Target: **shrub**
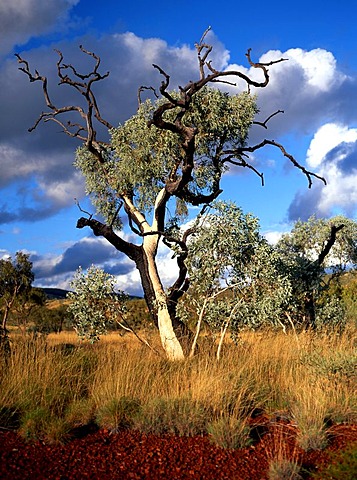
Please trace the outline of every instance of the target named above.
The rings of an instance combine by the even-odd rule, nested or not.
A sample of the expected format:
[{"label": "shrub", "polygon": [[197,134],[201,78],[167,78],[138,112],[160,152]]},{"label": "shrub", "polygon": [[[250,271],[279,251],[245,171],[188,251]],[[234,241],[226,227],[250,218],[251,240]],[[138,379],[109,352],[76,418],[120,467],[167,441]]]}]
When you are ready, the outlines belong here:
[{"label": "shrub", "polygon": [[302,476],[299,474],[300,470],[300,465],[296,461],[285,458],[271,460],[269,464],[268,475],[268,480],[301,480]]},{"label": "shrub", "polygon": [[249,446],[252,442],[250,435],[250,429],[247,423],[247,419],[243,417],[222,417],[209,423],[207,430],[211,437],[212,442],[223,448],[230,449],[243,448]]},{"label": "shrub", "polygon": [[204,433],[206,431],[207,411],[203,406],[198,403],[188,399],[182,398],[165,399],[161,398],[156,398],[142,406],[141,410],[135,419],[135,428],[145,433],[152,433],[156,434],[169,433],[181,436],[190,436]]},{"label": "shrub", "polygon": [[121,429],[132,427],[134,417],[140,409],[140,404],[137,400],[126,397],[122,397],[120,398],[111,400],[99,407],[96,416],[96,422],[100,427],[108,429],[113,432],[117,432]]},{"label": "shrub", "polygon": [[354,443],[342,451],[331,454],[330,459],[331,463],[317,473],[313,475],[313,480],[355,480],[357,477],[357,443]]},{"label": "shrub", "polygon": [[51,414],[49,410],[43,407],[39,406],[31,409],[27,409],[23,414],[20,419],[20,427],[19,432],[21,436],[27,440],[34,441],[38,440],[44,437],[46,426],[50,423],[51,419]]}]

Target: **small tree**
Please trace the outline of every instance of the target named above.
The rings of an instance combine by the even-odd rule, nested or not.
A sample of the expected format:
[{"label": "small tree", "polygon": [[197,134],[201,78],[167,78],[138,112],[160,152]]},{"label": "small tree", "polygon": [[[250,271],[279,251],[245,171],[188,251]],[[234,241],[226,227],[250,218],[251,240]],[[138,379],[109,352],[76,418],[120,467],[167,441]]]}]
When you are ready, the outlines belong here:
[{"label": "small tree", "polygon": [[81,266],[77,271],[71,284],[74,292],[68,292],[68,297],[71,301],[68,309],[73,316],[73,326],[78,335],[82,339],[87,339],[92,342],[98,341],[101,335],[107,333],[108,326],[120,321],[121,317],[125,312],[125,302],[127,298],[124,293],[115,291],[115,277],[92,265],[88,270],[87,273],[83,273]]},{"label": "small tree", "polygon": [[[337,216],[330,219],[319,219],[312,215],[306,222],[300,221],[296,222],[291,232],[283,236],[276,246],[280,260],[280,270],[289,277],[293,290],[292,302],[288,310],[298,324],[315,330],[320,323],[337,324],[344,321],[344,310],[342,302],[342,289],[340,283],[340,279],[347,269],[356,268],[357,262],[357,222],[342,216]],[[335,284],[332,296],[329,288],[333,282]]]},{"label": "small tree", "polygon": [[219,359],[224,337],[229,327],[234,338],[244,328],[256,329],[266,325],[273,325],[285,328],[282,318],[291,297],[291,288],[289,280],[278,272],[277,253],[259,233],[259,223],[257,218],[250,214],[243,214],[242,210],[232,203],[216,202],[209,212],[202,213],[196,225],[192,227],[193,234],[188,244],[189,254],[186,262],[190,278],[190,286],[185,297],[185,301],[179,304],[179,312],[186,321],[190,318],[196,320],[197,324],[195,340],[203,321],[214,331],[221,330],[217,353]]},{"label": "small tree", "polygon": [[2,309],[2,321],[0,329],[0,346],[8,350],[9,346],[7,331],[7,323],[11,310],[16,306],[24,306],[24,305],[31,290],[31,287],[34,277],[32,270],[32,262],[29,261],[29,255],[22,252],[17,252],[13,261],[11,258],[0,260],[0,302]]},{"label": "small tree", "polygon": [[[29,330],[29,323],[36,323],[43,311],[49,311],[46,305],[47,299],[46,295],[42,289],[32,287],[26,294],[21,296],[21,302],[15,302],[15,303],[11,311],[11,319],[19,328],[22,334],[25,335]],[[32,327],[29,331],[33,331]]]},{"label": "small tree", "polygon": [[223,339],[231,319],[232,311],[236,308],[237,294],[246,280],[245,273],[245,268],[250,261],[260,240],[258,229],[258,220],[250,214],[245,215],[240,208],[232,203],[215,202],[211,208],[205,208],[200,214],[190,232],[192,234],[188,243],[188,254],[186,262],[190,283],[187,293],[183,301],[179,303],[178,313],[185,323],[194,320],[196,324],[196,332],[193,344],[191,348],[191,355],[193,355],[199,332],[203,322],[214,330],[221,329],[221,341]]},{"label": "small tree", "polygon": [[[248,145],[249,130],[254,123],[266,128],[268,121],[281,111],[274,112],[265,121],[254,121],[257,112],[256,97],[250,93],[251,87],[264,88],[269,84],[268,67],[285,60],[281,59],[266,63],[252,62],[250,49],[246,55],[249,66],[261,72],[261,81],[255,81],[239,70],[216,70],[209,57],[213,47],[205,42],[208,29],[196,46],[198,61],[198,77],[175,90],[170,90],[170,75],[157,65],[153,66],[163,78],[158,92],[152,87],[139,87],[139,112],[116,129],[102,117],[93,90],[94,85],[108,76],[109,72],[102,75],[99,71],[100,57],[80,47],[83,53],[93,58],[95,63],[93,70],[87,74],[80,73],[72,65],[63,63],[63,54],[58,51],[57,71],[60,85],[69,85],[79,92],[86,103],[86,107],[72,105],[56,106],[51,99],[46,78],[37,71],[32,72],[27,61],[17,55],[22,70],[32,82],[41,82],[48,111],[41,114],[30,131],[34,130],[42,121],[53,121],[61,126],[67,134],[80,140],[83,145],[77,152],[76,164],[86,179],[88,193],[105,222],[99,221],[92,216],[79,218],[77,228],[89,227],[96,236],[101,236],[134,262],[139,272],[146,302],[153,319],[159,330],[162,345],[169,359],[181,359],[189,352],[193,339],[185,325],[176,314],[177,303],[188,288],[189,280],[185,263],[188,252],[185,233],[180,239],[171,237],[166,231],[168,210],[176,202],[176,219],[183,219],[189,205],[198,206],[210,203],[221,194],[221,177],[232,165],[253,170],[263,180],[263,176],[249,160],[249,155],[268,145],[278,148],[284,156],[306,175],[310,186],[314,177],[322,178],[304,168],[277,141],[265,139],[254,145]],[[157,251],[161,239],[171,249],[181,249],[176,257],[179,270],[177,278],[171,287],[165,292],[157,267]],[[233,85],[237,79],[247,86],[246,91],[239,90],[231,95],[213,87],[220,83]],[[138,240],[136,244],[127,241],[120,233],[125,218]],[[110,131],[110,141],[102,141],[97,138],[95,120]],[[82,123],[62,120],[62,114],[77,112]],[[144,92],[153,92],[154,99],[143,102],[141,97]]]}]

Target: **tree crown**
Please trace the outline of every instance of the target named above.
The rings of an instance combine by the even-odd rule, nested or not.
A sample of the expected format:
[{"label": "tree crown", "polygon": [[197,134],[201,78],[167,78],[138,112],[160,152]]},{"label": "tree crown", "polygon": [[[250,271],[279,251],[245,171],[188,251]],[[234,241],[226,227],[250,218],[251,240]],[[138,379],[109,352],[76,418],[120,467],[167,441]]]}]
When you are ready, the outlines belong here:
[{"label": "tree crown", "polygon": [[[120,203],[120,196],[129,194],[135,198],[137,207],[144,211],[151,211],[159,191],[169,183],[177,182],[184,174],[186,152],[184,146],[185,139],[176,132],[156,127],[152,122],[153,114],[164,103],[163,98],[155,101],[148,100],[140,104],[137,113],[120,126],[111,130],[111,148],[98,176],[98,163],[96,157],[83,147],[77,151],[76,165],[83,173],[86,179],[88,191],[99,211],[110,223]],[[194,166],[188,188],[195,195],[212,193],[216,187],[216,182],[226,168],[226,161],[231,158],[230,151],[245,146],[248,138],[249,129],[253,121],[257,109],[255,96],[245,93],[230,95],[217,89],[205,87],[194,95],[190,108],[185,111],[182,122],[186,127],[193,128],[195,132]],[[165,120],[173,125],[181,111],[180,106],[166,111],[164,115]],[[190,196],[180,193],[181,201],[190,203]],[[173,98],[178,96],[178,92],[170,92]]]}]

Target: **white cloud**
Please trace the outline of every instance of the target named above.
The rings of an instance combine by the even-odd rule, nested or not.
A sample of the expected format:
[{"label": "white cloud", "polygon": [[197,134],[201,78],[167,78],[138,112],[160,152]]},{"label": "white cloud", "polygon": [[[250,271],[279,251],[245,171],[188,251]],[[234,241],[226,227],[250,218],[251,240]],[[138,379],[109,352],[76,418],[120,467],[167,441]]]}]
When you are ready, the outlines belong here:
[{"label": "white cloud", "polygon": [[26,157],[25,153],[22,149],[18,148],[14,145],[8,143],[0,144],[0,166],[5,167],[5,163],[7,168],[2,168],[0,183],[4,184],[14,179],[19,178],[25,177],[30,174],[37,170],[38,165],[34,164],[31,160],[23,161]]},{"label": "white cloud", "polygon": [[326,177],[328,184],[323,190],[317,204],[317,212],[323,216],[329,216],[335,213],[340,209],[344,214],[352,216],[357,210],[357,172],[349,175],[343,175],[341,171],[334,166],[330,169],[326,169],[325,177]]},{"label": "white cloud", "polygon": [[73,205],[74,199],[77,198],[82,198],[84,195],[84,181],[82,175],[76,171],[72,176],[62,181],[58,181],[55,179],[50,180],[50,182],[43,180],[39,181],[39,186],[42,192],[44,192],[45,196],[59,208],[66,206]]},{"label": "white cloud", "polygon": [[264,233],[264,237],[265,237],[269,244],[273,245],[277,244],[277,243],[286,232],[276,231],[269,231]]},{"label": "white cloud", "polygon": [[288,60],[270,67],[272,73],[274,69],[273,81],[278,80],[278,76],[282,75],[285,76],[295,71],[299,70],[303,72],[304,82],[307,88],[313,87],[312,92],[323,91],[329,91],[348,77],[337,70],[336,61],[332,53],[320,48],[307,51],[300,48],[293,48],[284,52],[278,51],[269,51],[262,56],[259,61],[265,63],[283,58]]},{"label": "white cloud", "polygon": [[137,270],[133,270],[125,275],[120,275],[116,276],[116,287],[120,290],[127,294],[143,297],[143,291],[141,285],[139,271]]},{"label": "white cloud", "polygon": [[77,4],[79,0],[2,0],[0,3],[0,29],[1,33],[0,54],[8,53],[16,44],[23,44],[31,38],[52,31],[56,24],[65,27],[65,22],[68,12],[72,6]]},{"label": "white cloud", "polygon": [[[277,139],[283,135],[292,133],[296,134],[311,135],[322,123],[351,121],[351,117],[357,120],[357,112],[355,99],[357,87],[355,79],[346,75],[340,70],[335,58],[331,52],[323,49],[315,49],[307,51],[297,47],[286,51],[272,50],[266,52],[258,59],[254,57],[254,52],[252,52],[252,60],[256,62],[268,63],[283,58],[287,60],[268,67],[270,81],[266,88],[252,88],[251,90],[258,95],[258,105],[260,112],[257,118],[262,121],[278,110],[283,110],[284,114],[277,115],[268,122],[268,131],[256,126],[251,132],[250,137],[253,143],[258,143],[262,136]],[[262,70],[255,68],[230,64],[227,69],[238,69],[256,81],[262,81],[263,77]],[[238,82],[239,88],[246,90],[245,82]],[[228,90],[235,91],[233,86]]]},{"label": "white cloud", "polygon": [[317,130],[310,144],[307,154],[307,164],[327,180],[327,186],[320,184],[304,194],[300,192],[296,195],[290,207],[290,219],[300,218],[305,219],[313,213],[319,216],[327,217],[341,212],[348,215],[353,215],[357,210],[357,129],[340,124],[329,123],[322,126]]},{"label": "white cloud", "polygon": [[357,128],[349,128],[345,125],[332,123],[328,123],[320,127],[315,134],[310,144],[307,154],[307,163],[310,167],[315,168],[319,166],[323,162],[326,155],[335,147],[344,142],[350,143],[352,142],[356,142],[357,138]]},{"label": "white cloud", "polygon": [[8,260],[11,256],[11,255],[8,251],[1,249],[0,250],[0,260]]},{"label": "white cloud", "polygon": [[170,287],[174,283],[177,278],[179,272],[176,259],[172,259],[173,252],[161,243],[160,244],[158,255],[158,268],[161,280],[165,288]]}]

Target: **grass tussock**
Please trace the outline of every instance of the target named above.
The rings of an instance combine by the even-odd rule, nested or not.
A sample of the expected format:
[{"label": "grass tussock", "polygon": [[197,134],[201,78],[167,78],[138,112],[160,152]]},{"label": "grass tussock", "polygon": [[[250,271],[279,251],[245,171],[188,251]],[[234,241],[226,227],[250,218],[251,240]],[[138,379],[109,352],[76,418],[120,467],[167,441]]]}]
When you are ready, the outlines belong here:
[{"label": "grass tussock", "polygon": [[[12,342],[10,358],[1,358],[0,383],[0,427],[18,428],[21,434],[30,440],[41,438],[52,443],[59,443],[68,439],[75,428],[95,423],[100,427],[115,431],[125,428],[134,428],[147,433],[171,433],[179,435],[208,434],[215,443],[226,448],[246,447],[251,441],[249,418],[258,409],[271,416],[281,411],[297,425],[299,446],[307,450],[324,448],[328,440],[328,425],[332,422],[356,422],[354,336],[348,335],[334,338],[309,334],[287,335],[266,332],[245,334],[239,344],[225,343],[221,358],[218,362],[210,349],[201,348],[199,355],[181,362],[169,362],[129,336],[112,335],[95,345],[79,344],[70,334],[27,339],[17,338]],[[277,461],[284,468],[285,461],[283,457]],[[149,340],[156,349],[155,339]]]},{"label": "grass tussock", "polygon": [[268,465],[268,471],[267,476],[268,480],[300,480],[304,477],[301,476],[301,462],[295,442],[287,441],[293,437],[293,433],[290,425],[282,425],[284,424],[275,426],[275,434],[270,434],[268,439],[266,439],[266,445],[270,445],[267,451]]}]

